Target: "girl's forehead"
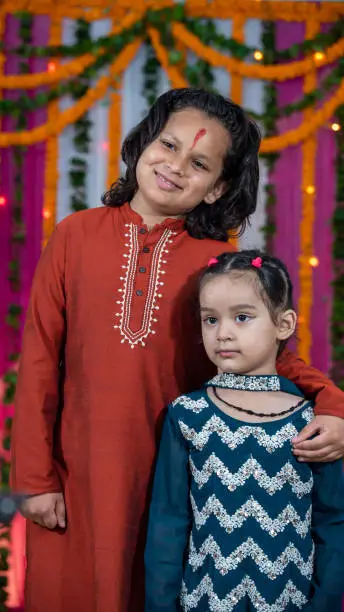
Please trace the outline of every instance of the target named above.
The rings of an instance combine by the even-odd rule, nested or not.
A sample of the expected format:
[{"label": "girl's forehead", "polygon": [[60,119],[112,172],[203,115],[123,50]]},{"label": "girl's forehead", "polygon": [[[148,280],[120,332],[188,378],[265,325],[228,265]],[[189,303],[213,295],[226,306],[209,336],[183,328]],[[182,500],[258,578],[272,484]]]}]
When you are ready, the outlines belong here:
[{"label": "girl's forehead", "polygon": [[263,301],[261,295],[261,289],[259,281],[255,273],[248,271],[234,271],[229,273],[221,274],[210,277],[205,281],[201,287],[200,293],[200,297],[209,301],[216,302],[225,301],[230,303],[245,300],[241,303],[253,302],[256,304]]}]

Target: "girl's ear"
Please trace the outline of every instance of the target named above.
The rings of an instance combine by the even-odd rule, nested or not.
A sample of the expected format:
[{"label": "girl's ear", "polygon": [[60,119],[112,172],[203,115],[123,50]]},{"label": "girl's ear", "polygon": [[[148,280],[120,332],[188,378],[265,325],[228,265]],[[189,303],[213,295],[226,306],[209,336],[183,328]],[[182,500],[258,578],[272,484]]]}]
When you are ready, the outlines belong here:
[{"label": "girl's ear", "polygon": [[295,331],[297,322],[297,317],[296,312],[290,309],[280,314],[279,319],[277,325],[277,339],[281,341],[284,340],[288,340],[292,336]]},{"label": "girl's ear", "polygon": [[210,192],[205,196],[204,201],[205,203],[210,204],[210,205],[215,203],[225,192],[228,188],[228,185],[224,182],[223,181],[216,183],[216,184]]}]

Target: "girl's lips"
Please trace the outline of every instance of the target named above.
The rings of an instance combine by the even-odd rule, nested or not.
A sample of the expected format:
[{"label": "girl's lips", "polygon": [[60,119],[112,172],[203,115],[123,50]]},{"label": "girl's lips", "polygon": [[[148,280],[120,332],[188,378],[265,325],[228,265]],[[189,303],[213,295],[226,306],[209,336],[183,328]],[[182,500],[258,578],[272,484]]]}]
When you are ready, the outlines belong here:
[{"label": "girl's lips", "polygon": [[230,358],[235,356],[239,354],[239,351],[229,350],[220,350],[216,352],[223,358]]},{"label": "girl's lips", "polygon": [[160,189],[161,189],[165,191],[172,191],[179,190],[182,188],[181,187],[160,173],[156,171],[155,170],[156,181]]}]

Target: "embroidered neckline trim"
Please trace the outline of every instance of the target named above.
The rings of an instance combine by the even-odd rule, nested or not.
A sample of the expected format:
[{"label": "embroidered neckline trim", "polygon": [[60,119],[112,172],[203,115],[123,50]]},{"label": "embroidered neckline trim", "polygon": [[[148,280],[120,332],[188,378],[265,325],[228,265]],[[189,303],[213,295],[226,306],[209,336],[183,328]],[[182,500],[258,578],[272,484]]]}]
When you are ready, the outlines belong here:
[{"label": "embroidered neckline trim", "polygon": [[206,384],[206,386],[216,387],[236,390],[255,391],[280,391],[281,389],[280,377],[276,375],[238,375],[231,373],[223,373],[217,375]]}]

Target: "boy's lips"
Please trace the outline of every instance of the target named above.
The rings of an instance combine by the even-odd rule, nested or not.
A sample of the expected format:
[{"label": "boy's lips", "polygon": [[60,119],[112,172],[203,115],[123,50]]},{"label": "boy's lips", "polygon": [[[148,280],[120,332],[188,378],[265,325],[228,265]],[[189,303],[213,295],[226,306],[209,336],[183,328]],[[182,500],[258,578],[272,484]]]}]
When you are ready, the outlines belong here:
[{"label": "boy's lips", "polygon": [[157,170],[154,170],[158,185],[161,189],[169,191],[175,190],[177,189],[181,191],[182,187]]}]

